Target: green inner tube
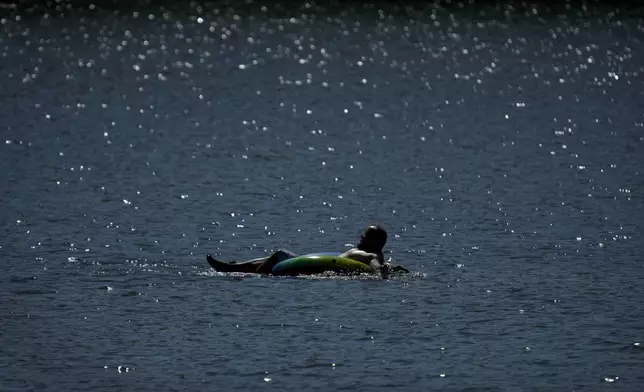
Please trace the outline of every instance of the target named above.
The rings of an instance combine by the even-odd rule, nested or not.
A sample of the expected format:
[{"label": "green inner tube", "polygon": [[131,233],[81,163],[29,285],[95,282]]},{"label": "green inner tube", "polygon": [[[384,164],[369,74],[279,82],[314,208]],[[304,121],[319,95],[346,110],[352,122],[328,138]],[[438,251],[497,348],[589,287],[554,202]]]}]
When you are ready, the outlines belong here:
[{"label": "green inner tube", "polygon": [[272,275],[283,276],[305,275],[320,274],[325,272],[346,273],[374,273],[373,269],[369,266],[361,262],[346,258],[330,255],[303,255],[282,261],[274,266],[272,270]]}]

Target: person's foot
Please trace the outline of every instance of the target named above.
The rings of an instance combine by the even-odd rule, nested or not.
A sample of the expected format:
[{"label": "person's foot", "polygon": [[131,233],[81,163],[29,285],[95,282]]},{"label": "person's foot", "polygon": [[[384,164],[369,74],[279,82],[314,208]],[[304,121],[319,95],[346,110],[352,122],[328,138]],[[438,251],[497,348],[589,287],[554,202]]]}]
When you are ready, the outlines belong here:
[{"label": "person's foot", "polygon": [[235,270],[235,265],[232,263],[228,263],[216,260],[215,258],[210,255],[207,255],[207,260],[210,266],[214,269],[219,272],[234,272]]},{"label": "person's foot", "polygon": [[207,260],[210,266],[215,270],[219,272],[229,272],[252,273],[256,273],[258,265],[260,265],[255,262],[243,262],[239,263],[233,262],[225,262],[217,260],[213,257],[211,255],[207,255]]}]

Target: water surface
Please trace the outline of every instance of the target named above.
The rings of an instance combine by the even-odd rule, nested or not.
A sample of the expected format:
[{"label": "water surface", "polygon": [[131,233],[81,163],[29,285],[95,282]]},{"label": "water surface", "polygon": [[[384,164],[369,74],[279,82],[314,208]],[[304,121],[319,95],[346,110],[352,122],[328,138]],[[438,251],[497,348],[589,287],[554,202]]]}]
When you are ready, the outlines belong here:
[{"label": "water surface", "polygon": [[[168,2],[145,4],[5,4],[0,11],[0,194],[2,198],[0,304],[2,390],[325,390],[638,390],[642,384],[644,275],[642,227],[644,148],[642,10],[634,6],[467,5],[451,4],[224,3]],[[281,247],[297,252],[340,251],[354,244],[363,225],[382,223],[390,233],[386,256],[415,272],[401,279],[279,278],[214,274],[204,261],[208,252],[230,260],[258,257]]]}]

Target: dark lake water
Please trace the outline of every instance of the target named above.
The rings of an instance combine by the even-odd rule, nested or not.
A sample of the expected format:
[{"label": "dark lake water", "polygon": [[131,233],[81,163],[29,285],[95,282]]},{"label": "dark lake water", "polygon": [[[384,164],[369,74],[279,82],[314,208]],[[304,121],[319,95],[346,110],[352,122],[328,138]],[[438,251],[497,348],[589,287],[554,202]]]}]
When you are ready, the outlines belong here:
[{"label": "dark lake water", "polygon": [[[117,3],[5,2],[0,4],[0,192],[0,391],[133,390],[260,390],[639,391],[644,383],[644,244],[642,226],[644,219],[644,12],[635,6],[561,4],[430,3],[196,2]],[[385,255],[414,273],[387,281],[371,278],[277,278],[213,273],[204,260],[209,252],[225,260],[252,259],[282,247],[298,253],[345,250],[355,243],[363,226],[378,222],[390,232]]]}]

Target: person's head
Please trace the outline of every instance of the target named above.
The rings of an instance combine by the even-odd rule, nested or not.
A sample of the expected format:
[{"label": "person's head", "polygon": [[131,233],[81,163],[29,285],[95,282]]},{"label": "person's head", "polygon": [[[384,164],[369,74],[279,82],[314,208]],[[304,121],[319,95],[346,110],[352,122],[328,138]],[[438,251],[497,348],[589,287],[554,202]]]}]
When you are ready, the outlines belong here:
[{"label": "person's head", "polygon": [[381,227],[377,225],[371,225],[364,229],[361,235],[360,241],[357,248],[366,252],[375,253],[382,252],[387,240],[387,232]]}]

